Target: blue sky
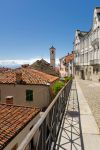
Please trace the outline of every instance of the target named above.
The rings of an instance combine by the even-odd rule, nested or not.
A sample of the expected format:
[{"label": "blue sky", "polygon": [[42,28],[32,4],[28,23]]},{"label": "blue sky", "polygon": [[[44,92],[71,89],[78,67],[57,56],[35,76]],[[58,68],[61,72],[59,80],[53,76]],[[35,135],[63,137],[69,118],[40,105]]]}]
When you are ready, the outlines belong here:
[{"label": "blue sky", "polygon": [[56,49],[56,57],[59,58],[65,55],[72,50],[75,31],[77,29],[84,30],[88,31],[91,27],[92,23],[93,11],[96,6],[100,6],[100,1],[98,0],[1,0],[0,3],[0,60],[28,60],[36,58],[49,58],[49,49],[53,44]]}]

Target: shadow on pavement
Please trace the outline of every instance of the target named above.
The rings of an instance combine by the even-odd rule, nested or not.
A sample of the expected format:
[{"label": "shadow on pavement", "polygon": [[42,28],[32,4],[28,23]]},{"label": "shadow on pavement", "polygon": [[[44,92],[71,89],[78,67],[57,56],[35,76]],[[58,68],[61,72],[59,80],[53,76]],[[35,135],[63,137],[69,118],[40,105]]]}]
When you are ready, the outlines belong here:
[{"label": "shadow on pavement", "polygon": [[78,98],[77,93],[76,84],[77,83],[73,82],[69,97],[66,108],[62,122],[60,130],[58,137],[58,140],[57,141],[55,150],[84,150],[84,147],[82,134],[81,125],[80,116],[80,112]]}]

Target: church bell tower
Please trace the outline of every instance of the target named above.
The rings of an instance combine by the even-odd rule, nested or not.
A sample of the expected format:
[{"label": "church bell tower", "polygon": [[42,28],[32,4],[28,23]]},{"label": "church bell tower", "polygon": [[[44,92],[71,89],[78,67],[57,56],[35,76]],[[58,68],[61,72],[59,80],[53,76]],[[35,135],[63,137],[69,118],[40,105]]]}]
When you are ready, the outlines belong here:
[{"label": "church bell tower", "polygon": [[55,53],[56,49],[52,46],[50,49],[50,64],[54,69],[55,67]]}]

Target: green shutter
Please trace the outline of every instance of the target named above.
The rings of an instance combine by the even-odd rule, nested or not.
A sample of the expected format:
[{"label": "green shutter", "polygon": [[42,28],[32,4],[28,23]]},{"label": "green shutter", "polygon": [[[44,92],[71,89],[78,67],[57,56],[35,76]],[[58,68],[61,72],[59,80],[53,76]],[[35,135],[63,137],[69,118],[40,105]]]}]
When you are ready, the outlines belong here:
[{"label": "green shutter", "polygon": [[26,90],[26,100],[29,101],[33,101],[33,90]]}]

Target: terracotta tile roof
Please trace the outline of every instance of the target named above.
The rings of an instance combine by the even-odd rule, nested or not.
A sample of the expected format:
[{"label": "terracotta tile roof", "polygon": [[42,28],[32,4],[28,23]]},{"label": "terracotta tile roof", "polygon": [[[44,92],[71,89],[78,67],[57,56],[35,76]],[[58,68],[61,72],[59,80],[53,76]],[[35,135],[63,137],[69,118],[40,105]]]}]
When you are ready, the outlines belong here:
[{"label": "terracotta tile roof", "polygon": [[66,63],[70,63],[69,62],[74,60],[74,54],[73,53],[66,56]]},{"label": "terracotta tile roof", "polygon": [[49,64],[51,63],[49,63],[43,59],[39,60],[38,60],[29,66],[31,68],[42,72],[55,76],[59,77],[57,76],[59,76],[58,72],[56,72],[54,68]]},{"label": "terracotta tile roof", "polygon": [[0,68],[0,73],[5,72],[11,70],[10,68],[6,68],[2,67],[4,68]]},{"label": "terracotta tile roof", "polygon": [[4,148],[18,133],[33,119],[40,111],[40,109],[38,108],[32,107],[18,106],[12,105],[0,104],[0,150],[4,149]]},{"label": "terracotta tile roof", "polygon": [[27,68],[21,68],[11,71],[8,72],[3,74],[3,76],[0,76],[0,83],[11,84],[16,84],[16,74],[17,72],[21,72],[22,74],[22,80],[21,84],[38,84],[47,85],[47,83],[51,83],[58,79],[58,77],[47,74],[33,69]]}]

